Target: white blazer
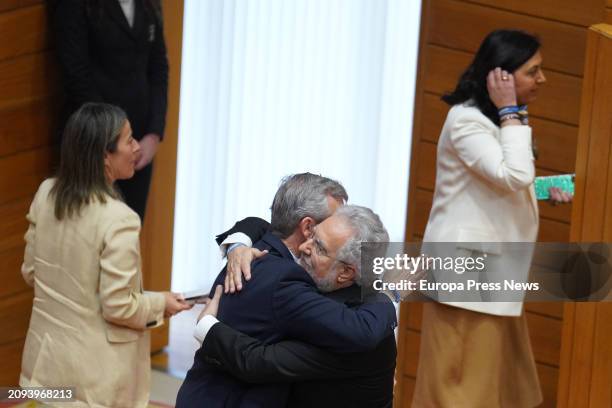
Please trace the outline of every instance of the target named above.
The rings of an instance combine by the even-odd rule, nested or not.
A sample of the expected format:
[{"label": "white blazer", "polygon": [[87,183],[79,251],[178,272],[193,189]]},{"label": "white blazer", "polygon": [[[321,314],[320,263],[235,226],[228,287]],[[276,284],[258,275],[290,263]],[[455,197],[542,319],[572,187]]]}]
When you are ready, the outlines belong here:
[{"label": "white blazer", "polygon": [[[435,190],[432,207],[424,236],[424,242],[533,242],[537,239],[538,223],[538,210],[533,184],[535,173],[532,150],[531,128],[527,126],[507,126],[500,129],[477,108],[464,104],[453,106],[449,111],[440,136],[437,149],[437,168]],[[487,270],[503,267],[524,279],[528,276],[532,256],[518,257],[503,253],[503,245],[483,245],[480,250],[493,252],[498,262],[487,262]],[[511,316],[519,316],[522,311],[522,302],[443,302],[450,305],[488,314]],[[457,244],[457,251],[467,246],[464,244]]]}]

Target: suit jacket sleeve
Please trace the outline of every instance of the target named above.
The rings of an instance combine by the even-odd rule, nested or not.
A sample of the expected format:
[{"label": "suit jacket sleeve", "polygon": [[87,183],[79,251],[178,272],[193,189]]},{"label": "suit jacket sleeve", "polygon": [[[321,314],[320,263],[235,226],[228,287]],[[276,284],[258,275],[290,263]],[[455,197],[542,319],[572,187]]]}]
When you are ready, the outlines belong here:
[{"label": "suit jacket sleeve", "polygon": [[372,350],[386,337],[392,333],[397,324],[395,307],[385,295],[378,295],[371,301],[355,308],[350,308],[343,304],[327,298],[320,294],[313,285],[311,280],[297,264],[289,272],[285,272],[281,277],[273,297],[273,310],[276,323],[280,331],[287,337],[300,340],[334,352],[343,353],[361,352]]},{"label": "suit jacket sleeve", "polygon": [[320,379],[347,378],[364,374],[365,367],[347,364],[345,360],[333,354],[312,345],[298,341],[284,341],[274,344],[266,345],[257,339],[244,334],[222,323],[216,323],[207,334],[200,353],[206,362],[215,361],[220,362],[219,367],[243,381],[251,383],[286,382],[293,382]]},{"label": "suit jacket sleeve", "polygon": [[88,20],[85,9],[85,2],[81,0],[62,0],[57,6],[54,16],[54,25],[56,40],[56,53],[64,80],[67,96],[75,108],[86,102],[103,102],[102,97],[96,89],[92,79],[92,70],[90,65],[89,34]]},{"label": "suit jacket sleeve", "polygon": [[140,221],[137,213],[131,213],[125,217],[112,222],[105,235],[100,260],[100,276],[99,291],[103,318],[111,323],[135,329],[144,329],[151,326],[155,326],[163,322],[163,316],[165,305],[165,299],[161,293],[142,293],[140,270],[139,235],[140,227]]},{"label": "suit jacket sleeve", "polygon": [[229,230],[217,235],[216,240],[217,244],[219,245],[230,235],[237,232],[241,232],[247,235],[251,240],[254,243],[260,240],[265,234],[269,230],[270,224],[266,221],[260,218],[254,217],[248,217],[240,221],[239,221]]},{"label": "suit jacket sleeve", "polygon": [[163,24],[160,18],[155,27],[155,38],[153,42],[149,59],[148,75],[149,79],[150,89],[149,118],[148,133],[154,133],[158,135],[163,139],[165,125],[167,106],[168,76],[168,65],[167,54],[163,30]]},{"label": "suit jacket sleeve", "polygon": [[501,136],[499,142],[495,137],[492,131],[485,122],[485,117],[479,112],[467,112],[457,118],[450,132],[450,140],[460,159],[473,171],[504,190],[513,191],[524,189],[533,183],[535,172],[533,161],[531,138],[531,128],[527,126],[506,126],[501,128]]}]

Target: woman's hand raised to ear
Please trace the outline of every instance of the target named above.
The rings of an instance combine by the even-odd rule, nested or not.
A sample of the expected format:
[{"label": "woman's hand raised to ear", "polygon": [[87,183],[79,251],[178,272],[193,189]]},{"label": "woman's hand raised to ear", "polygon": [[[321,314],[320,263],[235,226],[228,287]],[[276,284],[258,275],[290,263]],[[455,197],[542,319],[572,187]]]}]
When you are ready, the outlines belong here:
[{"label": "woman's hand raised to ear", "polygon": [[490,99],[498,109],[509,106],[516,106],[517,102],[515,84],[513,75],[498,67],[491,71],[490,71],[487,77],[487,87]]}]

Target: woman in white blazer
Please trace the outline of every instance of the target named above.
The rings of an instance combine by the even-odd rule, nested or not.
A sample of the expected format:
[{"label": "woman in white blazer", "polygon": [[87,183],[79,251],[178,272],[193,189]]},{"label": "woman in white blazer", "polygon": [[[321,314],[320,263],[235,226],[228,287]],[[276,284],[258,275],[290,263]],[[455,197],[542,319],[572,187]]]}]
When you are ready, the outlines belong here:
[{"label": "woman in white blazer", "polygon": [[149,328],[163,324],[163,318],[189,308],[178,295],[167,292],[143,293],[139,246],[140,218],[123,202],[112,184],[119,179],[132,177],[140,146],[132,137],[130,126],[122,109],[107,104],[86,104],[71,116],[64,132],[58,176],[42,183],[32,203],[27,217],[30,223],[26,236],[26,248],[22,271],[25,281],[34,288],[33,308],[23,354],[20,381],[22,387],[44,386],[48,387],[75,386],[76,403],[66,404],[70,406],[130,408],[147,406],[149,395],[150,361]]},{"label": "woman in white blazer", "polygon": [[[535,242],[538,230],[538,209],[533,187],[535,171],[532,129],[528,126],[526,105],[535,100],[539,87],[546,82],[541,66],[540,44],[537,38],[521,31],[499,30],[491,33],[484,39],[471,64],[460,78],[455,90],[441,98],[451,106],[438,141],[436,182],[433,202],[423,242]],[[420,355],[413,407],[488,407],[532,407],[541,403],[542,397],[521,302],[466,302],[442,303],[430,302],[424,305]],[[530,256],[519,259],[505,256],[501,253],[502,264],[526,277],[531,261]],[[489,245],[495,252],[504,246]]]}]

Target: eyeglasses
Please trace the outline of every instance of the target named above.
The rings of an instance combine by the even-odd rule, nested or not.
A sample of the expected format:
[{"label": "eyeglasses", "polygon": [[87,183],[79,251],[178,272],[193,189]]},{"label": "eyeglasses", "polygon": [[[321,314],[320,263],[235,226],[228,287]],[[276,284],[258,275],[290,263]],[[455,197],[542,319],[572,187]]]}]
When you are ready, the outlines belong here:
[{"label": "eyeglasses", "polygon": [[321,257],[325,257],[343,264],[348,265],[348,263],[339,259],[335,257],[330,256],[322,241],[316,236],[316,227],[313,227],[311,239],[313,242],[313,249],[316,255]]}]

